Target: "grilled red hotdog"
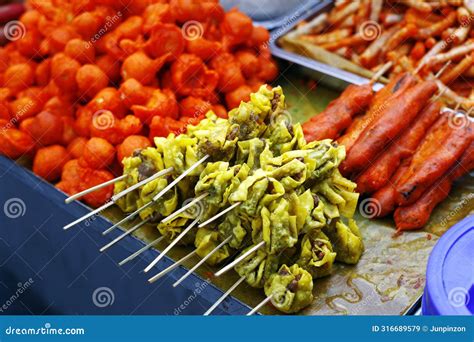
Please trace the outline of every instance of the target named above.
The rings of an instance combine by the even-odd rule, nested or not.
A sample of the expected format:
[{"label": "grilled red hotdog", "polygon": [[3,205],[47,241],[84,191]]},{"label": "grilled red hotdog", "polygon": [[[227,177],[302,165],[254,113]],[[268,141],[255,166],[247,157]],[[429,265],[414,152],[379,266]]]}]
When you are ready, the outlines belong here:
[{"label": "grilled red hotdog", "polygon": [[397,208],[394,215],[396,226],[398,231],[418,229],[421,228],[427,223],[434,208],[447,197],[451,189],[454,180],[469,172],[474,169],[474,143],[471,143],[469,147],[464,153],[460,161],[447,172],[440,181],[434,184],[414,203],[408,206]]},{"label": "grilled red hotdog", "polygon": [[355,120],[344,134],[338,139],[338,143],[345,146],[346,150],[346,154],[350,150],[361,134],[368,126],[382,114],[386,106],[387,99],[392,96],[398,96],[404,92],[410,87],[416,84],[416,80],[410,73],[405,73],[399,75],[391,80],[389,83],[375,94],[368,110],[366,114],[362,116],[359,120]]},{"label": "grilled red hotdog", "polygon": [[401,206],[405,206],[415,202],[421,195],[456,163],[470,145],[473,140],[473,130],[474,124],[470,123],[458,127],[452,124],[451,120],[446,113],[430,130],[417,149],[405,173],[398,183],[396,188],[397,192],[397,204]]},{"label": "grilled red hotdog", "polygon": [[428,130],[439,117],[440,112],[442,105],[440,102],[432,102],[419,114],[410,128],[401,134],[387,150],[367,169],[356,179],[358,193],[371,193],[378,190],[386,184],[392,175],[397,169],[403,159],[410,157],[415,151],[420,142],[423,138]]},{"label": "grilled red hotdog", "polygon": [[313,117],[302,126],[305,137],[308,142],[316,140],[320,140],[329,138],[334,139],[352,123],[352,118],[359,113],[363,112],[368,106],[373,97],[373,92],[371,84],[358,85],[351,85],[347,87],[340,97],[332,101],[324,111]]},{"label": "grilled red hotdog", "polygon": [[399,96],[389,98],[382,114],[367,127],[359,137],[354,145],[349,151],[345,160],[341,165],[341,170],[344,175],[348,175],[360,171],[368,165],[374,162],[381,151],[403,131],[407,128],[425,105],[428,100],[435,92],[438,89],[436,83],[432,81],[425,81],[410,88]]}]

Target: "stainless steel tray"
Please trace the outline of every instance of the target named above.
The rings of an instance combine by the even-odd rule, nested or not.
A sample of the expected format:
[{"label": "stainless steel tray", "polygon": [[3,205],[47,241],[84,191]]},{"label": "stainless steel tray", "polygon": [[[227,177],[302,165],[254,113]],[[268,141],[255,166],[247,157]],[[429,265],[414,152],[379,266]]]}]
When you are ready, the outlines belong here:
[{"label": "stainless steel tray", "polygon": [[[349,84],[355,84],[359,85],[369,82],[369,79],[356,74],[303,56],[299,54],[288,51],[282,48],[278,43],[279,39],[294,29],[297,24],[303,20],[311,19],[319,14],[330,11],[333,6],[333,1],[329,0],[323,0],[305,14],[290,22],[271,32],[270,44],[270,48],[274,56],[292,63],[299,65],[304,73],[332,88],[343,90]],[[373,88],[377,90],[384,86],[382,83],[376,83]]]}]

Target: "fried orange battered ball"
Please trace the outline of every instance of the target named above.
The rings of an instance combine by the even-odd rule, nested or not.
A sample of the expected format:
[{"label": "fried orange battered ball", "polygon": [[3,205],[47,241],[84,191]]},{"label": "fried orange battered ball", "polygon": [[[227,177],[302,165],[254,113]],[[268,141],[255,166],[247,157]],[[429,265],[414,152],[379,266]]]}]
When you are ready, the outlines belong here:
[{"label": "fried orange battered ball", "polygon": [[117,160],[121,163],[124,158],[132,156],[135,151],[143,149],[151,146],[151,142],[147,137],[138,135],[131,135],[124,140],[121,144],[117,146]]},{"label": "fried orange battered ball", "polygon": [[62,170],[64,165],[70,158],[66,148],[60,145],[52,145],[38,149],[34,158],[33,165],[33,172],[48,181],[54,181],[58,179],[61,175]]},{"label": "fried orange battered ball", "polygon": [[124,80],[127,80],[131,78],[135,79],[144,85],[148,85],[152,83],[156,76],[156,74],[161,68],[165,62],[168,56],[166,55],[160,57],[156,59],[152,59],[143,52],[139,51],[127,57],[124,61],[121,68],[121,75]]},{"label": "fried orange battered ball", "polygon": [[43,111],[35,117],[27,119],[21,122],[19,129],[29,134],[36,142],[40,146],[46,146],[61,143],[64,129],[64,125],[61,117],[55,115],[45,111]]},{"label": "fried orange battered ball", "polygon": [[71,157],[75,159],[79,159],[82,155],[85,148],[85,146],[88,141],[86,138],[82,137],[76,137],[68,144],[67,149],[67,150]]},{"label": "fried orange battered ball", "polygon": [[92,44],[83,40],[79,38],[75,38],[67,42],[64,50],[65,54],[83,64],[89,63],[93,63],[95,59],[95,50]]},{"label": "fried orange battered ball", "polygon": [[1,154],[13,159],[16,159],[30,152],[35,148],[35,144],[32,138],[26,133],[19,130],[15,128],[8,128],[10,123],[3,121],[3,127],[0,131],[0,154]]},{"label": "fried orange battered ball", "polygon": [[116,88],[111,87],[107,87],[99,91],[91,101],[87,104],[87,108],[91,110],[94,113],[101,111],[107,110],[113,113],[114,117],[116,117],[120,119],[124,117],[127,112],[127,108],[125,106],[120,93]]},{"label": "fried orange battered ball", "polygon": [[10,114],[12,118],[16,118],[17,121],[20,122],[25,119],[31,117],[35,116],[37,114],[41,111],[41,103],[36,99],[28,96],[24,96],[10,102]]},{"label": "fried orange battered ball", "polygon": [[200,58],[194,55],[188,54],[183,54],[171,65],[171,79],[173,87],[178,94],[182,96],[186,96],[193,95],[199,97],[208,98],[213,94],[219,80],[219,75],[213,70],[208,69]]},{"label": "fried orange battered ball", "polygon": [[228,53],[224,53],[219,55],[212,59],[211,65],[217,72],[219,76],[219,90],[225,93],[229,92],[245,84],[245,79],[240,68],[240,66],[236,58],[232,54]]},{"label": "fried orange battered ball", "polygon": [[108,166],[114,161],[115,155],[115,150],[114,146],[104,139],[96,137],[93,137],[88,141],[84,147],[83,153],[79,160],[80,165],[85,167],[89,167],[95,169],[100,169],[104,168]]},{"label": "fried orange battered ball", "polygon": [[150,98],[147,102],[145,106],[141,105],[133,105],[131,108],[135,116],[139,118],[141,122],[149,124],[154,116],[169,117],[176,119],[178,118],[179,111],[178,104],[175,97],[174,93],[168,89],[164,89],[163,91],[159,89],[155,89],[152,94]]},{"label": "fried orange battered ball", "polygon": [[79,62],[63,53],[58,53],[52,57],[51,64],[51,75],[54,81],[63,92],[75,93],[77,89],[76,75],[81,66]]},{"label": "fried orange battered ball", "polygon": [[184,34],[180,28],[173,24],[156,24],[151,31],[150,38],[144,46],[145,50],[151,57],[156,58],[169,54],[169,59],[173,60],[179,57],[183,53],[185,46],[185,41],[183,35]]},{"label": "fried orange battered ball", "polygon": [[180,115],[187,117],[197,117],[201,118],[210,110],[212,106],[210,102],[200,98],[190,96],[180,101],[179,105]]},{"label": "fried orange battered ball", "polygon": [[[112,173],[106,170],[96,170],[86,167],[81,166],[77,159],[72,159],[64,165],[61,176],[61,181],[55,185],[56,187],[69,195],[72,195],[96,185],[97,185],[110,180],[114,178]],[[88,204],[94,207],[97,207],[104,203],[112,196],[113,190],[113,185],[111,185],[93,192],[83,197],[83,200]]]},{"label": "fried orange battered ball", "polygon": [[252,89],[251,87],[246,85],[243,85],[226,94],[225,98],[226,100],[227,106],[230,108],[235,108],[239,106],[241,101],[245,102],[250,100],[250,94],[252,93]]},{"label": "fried orange battered ball", "polygon": [[97,66],[93,64],[85,64],[77,70],[76,79],[77,85],[79,90],[79,94],[84,97],[89,99],[91,98],[108,85],[109,81],[106,74]]},{"label": "fried orange battered ball", "polygon": [[122,83],[119,88],[120,98],[125,105],[130,108],[134,105],[145,105],[152,95],[153,89],[149,87],[145,87],[139,82],[135,78],[130,78]]},{"label": "fried orange battered ball", "polygon": [[34,80],[34,71],[33,67],[29,64],[25,63],[18,64],[12,65],[5,71],[3,78],[4,78],[4,86],[10,89],[15,92],[25,89],[29,87],[33,84]]},{"label": "fried orange battered ball", "polygon": [[234,8],[225,14],[223,22],[221,24],[221,28],[224,36],[223,40],[225,45],[227,49],[229,49],[236,45],[243,43],[247,41],[251,38],[253,30],[253,26],[252,21],[248,16]]}]

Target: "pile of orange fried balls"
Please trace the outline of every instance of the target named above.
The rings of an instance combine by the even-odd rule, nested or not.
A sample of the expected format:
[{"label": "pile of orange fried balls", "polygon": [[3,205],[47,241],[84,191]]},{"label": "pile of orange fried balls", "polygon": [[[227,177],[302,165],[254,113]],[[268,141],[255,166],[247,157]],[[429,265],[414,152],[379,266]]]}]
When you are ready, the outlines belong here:
[{"label": "pile of orange fried balls", "polygon": [[[260,86],[275,79],[279,71],[268,50],[269,33],[265,28],[254,26],[249,17],[235,9],[225,12],[216,0],[29,0],[9,43],[0,50],[0,154],[16,159],[26,155],[33,159],[33,171],[68,194],[73,194],[113,178],[121,173],[121,160],[135,151],[152,145],[153,137],[184,133],[188,124],[196,124],[210,109],[222,118]],[[110,198],[114,186],[109,186],[82,198],[90,206],[99,206]]]}]

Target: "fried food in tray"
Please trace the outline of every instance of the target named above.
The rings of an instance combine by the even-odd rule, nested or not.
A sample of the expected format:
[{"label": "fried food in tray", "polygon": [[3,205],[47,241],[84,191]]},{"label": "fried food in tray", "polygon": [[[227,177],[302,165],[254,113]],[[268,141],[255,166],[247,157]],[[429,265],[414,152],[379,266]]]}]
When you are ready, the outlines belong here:
[{"label": "fried food in tray", "polygon": [[446,90],[443,96],[452,103],[460,103],[466,110],[474,105],[474,94],[472,90],[474,82],[474,66],[473,62],[474,42],[474,34],[472,20],[474,9],[471,1],[409,1],[387,0],[343,0],[335,2],[333,7],[329,12],[320,14],[308,21],[299,23],[296,27],[280,40],[283,47],[309,56],[322,62],[369,78],[383,65],[389,61],[393,62],[394,66],[386,75],[388,79],[406,71],[412,72],[416,71],[421,79],[427,79],[449,61],[450,65],[439,81]]},{"label": "fried food in tray", "polygon": [[212,112],[197,125],[188,127],[187,133],[155,139],[156,148],[150,147],[136,152],[134,156],[124,159],[124,174],[129,176],[116,184],[116,192],[120,192],[152,174],[171,166],[178,170],[166,178],[152,181],[140,189],[132,192],[118,203],[122,210],[129,212],[148,202],[176,176],[206,154],[211,157],[177,187],[141,213],[141,218],[156,221],[171,214],[187,199],[205,195],[194,210],[185,211],[165,223],[161,222],[157,225],[159,231],[168,241],[172,240],[197,218],[202,222],[234,204],[239,204],[219,220],[195,230],[179,243],[186,244],[194,243],[197,255],[204,258],[219,245],[228,241],[205,261],[211,265],[221,264],[239,252],[244,253],[263,241],[264,247],[247,256],[235,269],[251,287],[264,288],[266,295],[271,295],[275,306],[281,311],[289,313],[298,311],[312,302],[313,278],[330,275],[335,260],[352,264],[358,261],[364,249],[358,228],[352,219],[357,205],[358,195],[355,191],[356,184],[343,177],[337,169],[345,157],[345,149],[329,139],[307,143],[300,124],[291,124],[285,112],[285,99],[280,87],[270,89],[263,85],[247,104],[242,102],[238,108],[230,112],[228,120],[217,118]]},{"label": "fried food in tray", "polygon": [[[347,155],[340,168],[342,174],[354,180],[357,184],[357,191],[368,196],[377,208],[372,217],[384,217],[396,211],[396,225],[399,230],[422,228],[427,221],[433,209],[446,195],[444,190],[449,189],[454,179],[446,174],[453,173],[457,179],[464,173],[451,172],[468,149],[474,138],[472,120],[467,112],[447,108],[445,103],[439,101],[439,96],[434,96],[438,87],[436,81],[417,81],[409,72],[396,76],[383,88],[372,97],[365,114],[351,103],[366,91],[366,86],[350,86],[320,114],[303,124],[307,139],[311,140],[313,133],[326,124],[335,122],[338,116],[332,113],[332,108],[354,108],[350,113],[353,117],[344,129],[342,125],[335,134],[331,131],[323,132],[317,137],[323,138],[336,135],[339,143],[345,146]],[[473,166],[466,162],[466,172],[472,171]],[[367,103],[361,102],[361,108],[367,107]],[[432,188],[438,186],[443,189],[437,191]]]}]

